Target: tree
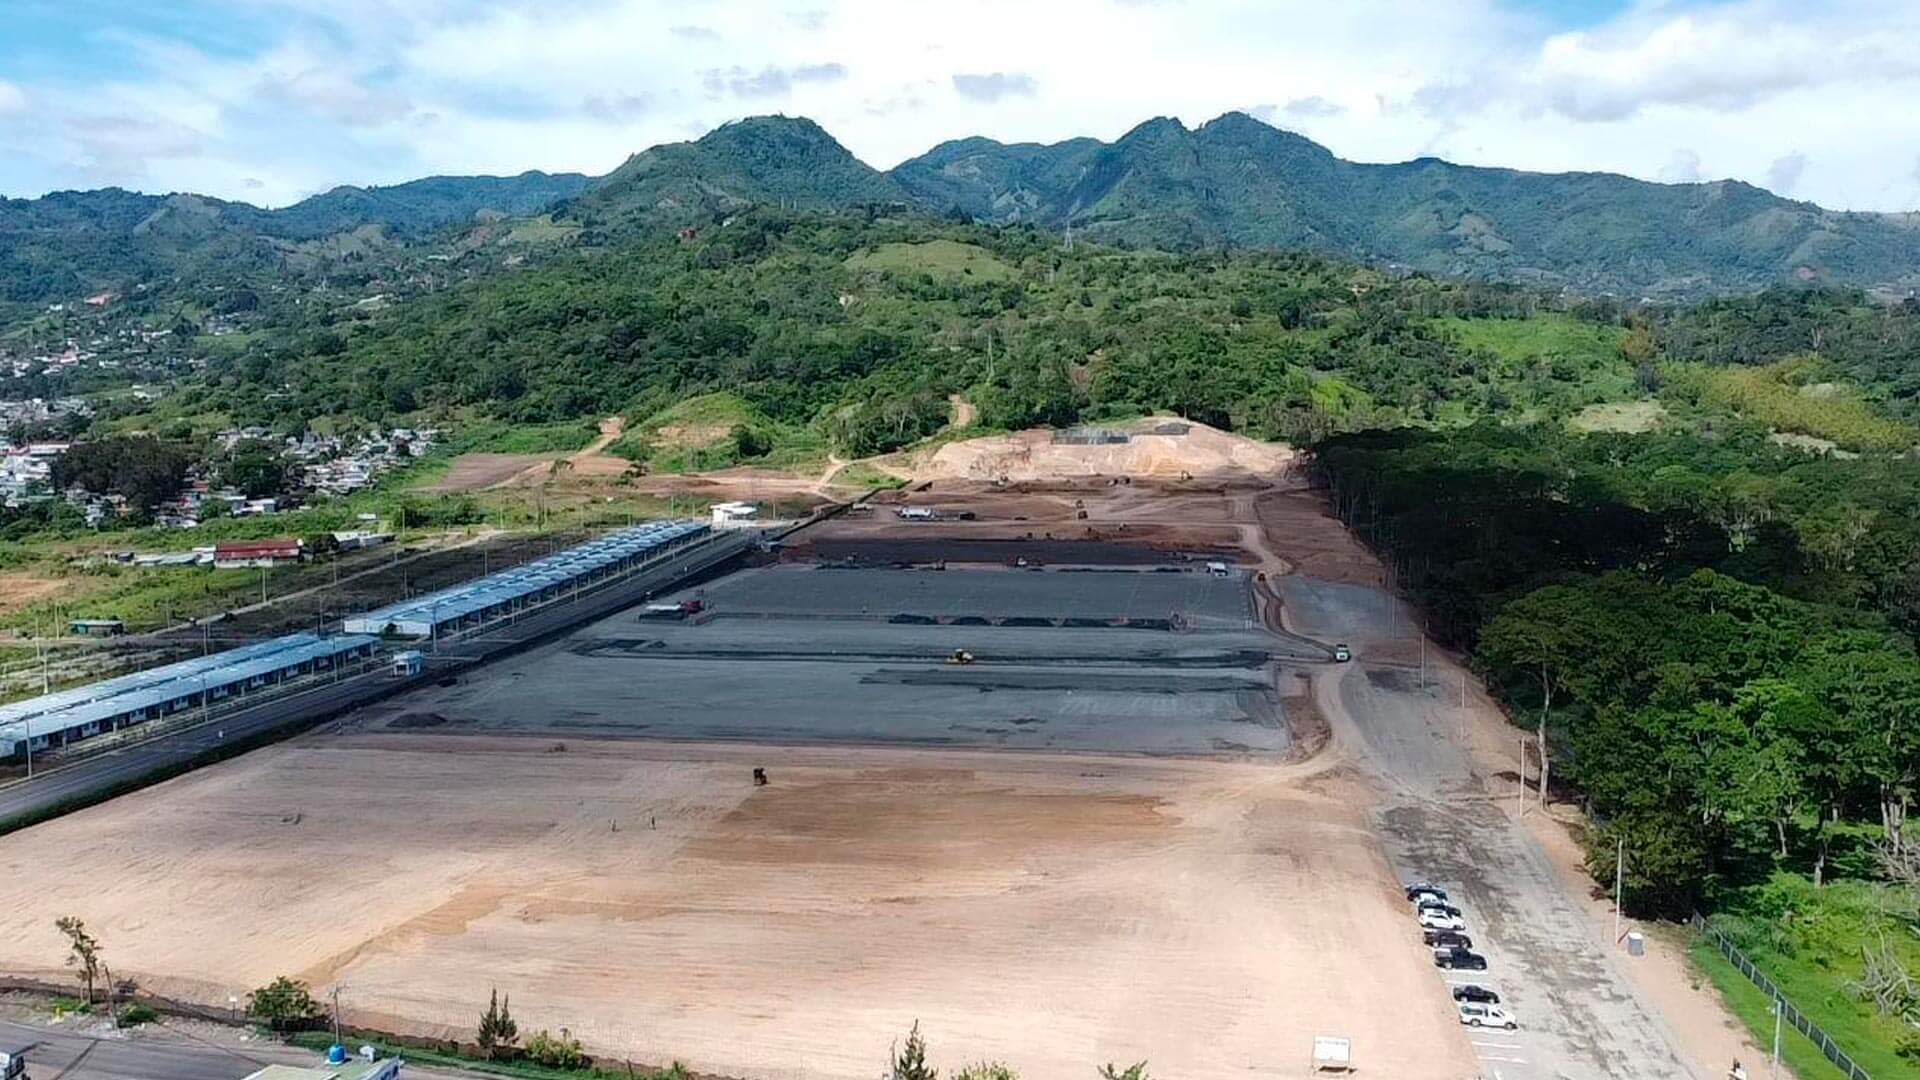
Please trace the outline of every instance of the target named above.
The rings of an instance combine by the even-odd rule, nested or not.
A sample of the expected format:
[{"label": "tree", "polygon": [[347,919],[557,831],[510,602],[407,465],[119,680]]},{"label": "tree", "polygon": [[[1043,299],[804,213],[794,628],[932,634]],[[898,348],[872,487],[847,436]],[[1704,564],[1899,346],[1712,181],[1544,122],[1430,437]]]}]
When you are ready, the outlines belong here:
[{"label": "tree", "polygon": [[504,1052],[510,1052],[518,1040],[517,1024],[510,1013],[510,995],[503,999],[495,987],[491,994],[489,1006],[479,1023],[475,1040],[491,1061]]},{"label": "tree", "polygon": [[95,983],[100,971],[101,944],[86,929],[83,921],[77,917],[67,916],[56,920],[55,924],[58,931],[68,939],[69,950],[65,964],[78,969],[78,977],[83,981],[86,991],[86,999],[89,1004],[93,1001]]},{"label": "tree", "polygon": [[1147,1062],[1143,1060],[1121,1069],[1110,1063],[1101,1067],[1099,1074],[1101,1080],[1152,1080],[1146,1069]]},{"label": "tree", "polygon": [[248,995],[247,1015],[264,1022],[274,1031],[289,1031],[307,1027],[321,1016],[320,1006],[313,998],[306,983],[283,975],[276,978],[266,986],[253,991]]},{"label": "tree", "polygon": [[937,1080],[938,1072],[926,1063],[926,1045],[915,1020],[903,1046],[891,1052],[889,1069],[883,1080]]},{"label": "tree", "polygon": [[288,477],[285,461],[275,446],[259,440],[245,440],[236,444],[221,468],[221,480],[251,500],[278,495],[285,489]]},{"label": "tree", "polygon": [[953,1076],[953,1080],[1018,1080],[1018,1074],[1004,1063],[983,1061],[965,1067]]},{"label": "tree", "polygon": [[55,487],[60,490],[76,487],[95,495],[119,494],[134,508],[148,511],[181,489],[189,462],[187,453],[177,446],[144,435],[77,444],[53,461],[52,475]]}]

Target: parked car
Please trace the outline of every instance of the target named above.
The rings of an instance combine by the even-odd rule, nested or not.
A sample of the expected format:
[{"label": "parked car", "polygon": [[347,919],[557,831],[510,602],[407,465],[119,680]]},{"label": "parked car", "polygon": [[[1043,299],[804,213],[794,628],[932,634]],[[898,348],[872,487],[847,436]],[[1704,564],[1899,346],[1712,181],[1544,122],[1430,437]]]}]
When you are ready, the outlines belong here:
[{"label": "parked car", "polygon": [[1517,1023],[1510,1014],[1498,1006],[1469,1003],[1460,1003],[1457,1007],[1460,1022],[1464,1025],[1472,1027],[1498,1027],[1512,1030],[1517,1028]]},{"label": "parked car", "polygon": [[1436,900],[1426,899],[1416,903],[1416,912],[1433,912],[1460,918],[1462,914],[1460,909],[1442,900]]},{"label": "parked car", "polygon": [[1476,970],[1487,970],[1487,962],[1484,956],[1473,952],[1469,948],[1460,946],[1433,949],[1433,960],[1436,967],[1445,969]]},{"label": "parked car", "polygon": [[1422,929],[1424,943],[1433,947],[1456,947],[1472,948],[1473,943],[1471,937],[1457,930],[1445,929]]},{"label": "parked car", "polygon": [[1335,645],[1333,653],[1335,661],[1343,663],[1351,660],[1351,651],[1348,645],[1342,643]]},{"label": "parked car", "polygon": [[1423,909],[1418,912],[1418,924],[1425,929],[1460,931],[1465,929],[1466,923],[1460,916],[1450,915],[1436,909]]},{"label": "parked car", "polygon": [[1419,900],[1423,894],[1437,899],[1443,902],[1448,899],[1448,895],[1444,889],[1438,885],[1423,881],[1408,883],[1405,887],[1405,897],[1410,903]]},{"label": "parked car", "polygon": [[1492,989],[1479,984],[1459,984],[1452,988],[1452,995],[1455,1001],[1482,1004],[1499,1004],[1501,1000],[1500,995]]}]

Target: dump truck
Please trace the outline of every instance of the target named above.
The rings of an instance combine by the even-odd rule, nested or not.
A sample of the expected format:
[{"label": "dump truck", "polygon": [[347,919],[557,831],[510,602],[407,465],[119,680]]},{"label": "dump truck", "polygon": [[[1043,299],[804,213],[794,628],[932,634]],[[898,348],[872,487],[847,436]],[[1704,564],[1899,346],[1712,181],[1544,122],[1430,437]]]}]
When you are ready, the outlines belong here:
[{"label": "dump truck", "polygon": [[640,612],[640,619],[673,619],[684,618],[700,613],[705,607],[700,599],[690,599],[686,601],[653,603],[645,605]]}]

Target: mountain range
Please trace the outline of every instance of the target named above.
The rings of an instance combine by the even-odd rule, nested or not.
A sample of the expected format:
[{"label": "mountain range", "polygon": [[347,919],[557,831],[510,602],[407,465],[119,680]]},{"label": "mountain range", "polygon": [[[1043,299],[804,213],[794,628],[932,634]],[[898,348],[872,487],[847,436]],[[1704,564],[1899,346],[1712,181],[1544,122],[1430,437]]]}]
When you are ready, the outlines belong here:
[{"label": "mountain range", "polygon": [[771,116],[737,120],[695,141],[645,149],[603,177],[530,172],[514,177],[434,177],[390,187],[342,187],[275,211],[194,195],[140,195],[116,189],[57,193],[34,200],[0,200],[0,298],[34,302],[210,266],[291,265],[378,245],[431,243],[477,218],[548,213],[592,238],[699,223],[761,202],[821,210],[874,206],[956,215],[994,224],[1030,223],[1104,242],[1167,249],[1231,246],[1311,248],[1401,269],[1640,296],[1687,296],[1798,281],[1909,289],[1920,283],[1920,215],[1835,212],[1736,181],[1664,185],[1601,172],[1552,174],[1458,165],[1430,157],[1392,165],[1347,162],[1311,140],[1234,111],[1192,130],[1169,118],[1150,119],[1111,143],[1085,137],[1052,144],[1005,144],[977,137],[946,142],[883,173],[865,164],[809,119]]}]

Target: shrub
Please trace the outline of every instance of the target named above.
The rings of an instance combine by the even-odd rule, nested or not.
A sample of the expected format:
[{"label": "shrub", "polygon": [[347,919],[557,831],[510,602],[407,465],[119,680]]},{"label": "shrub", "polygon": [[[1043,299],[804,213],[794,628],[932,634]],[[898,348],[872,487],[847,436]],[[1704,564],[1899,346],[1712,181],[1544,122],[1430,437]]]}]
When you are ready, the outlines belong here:
[{"label": "shrub", "polygon": [[523,1051],[524,1055],[539,1064],[554,1068],[577,1069],[584,1068],[591,1064],[591,1060],[583,1051],[580,1041],[572,1037],[566,1028],[562,1028],[558,1036],[554,1036],[544,1029],[538,1031],[529,1037]]},{"label": "shrub", "polygon": [[267,986],[254,991],[248,996],[247,1015],[265,1022],[273,1031],[297,1030],[308,1026],[320,1016],[320,1008],[311,996],[308,986],[303,982],[281,975]]},{"label": "shrub", "polygon": [[149,1006],[139,1003],[134,1003],[121,1010],[117,1020],[117,1026],[124,1028],[129,1028],[156,1021],[158,1017],[156,1012]]}]

